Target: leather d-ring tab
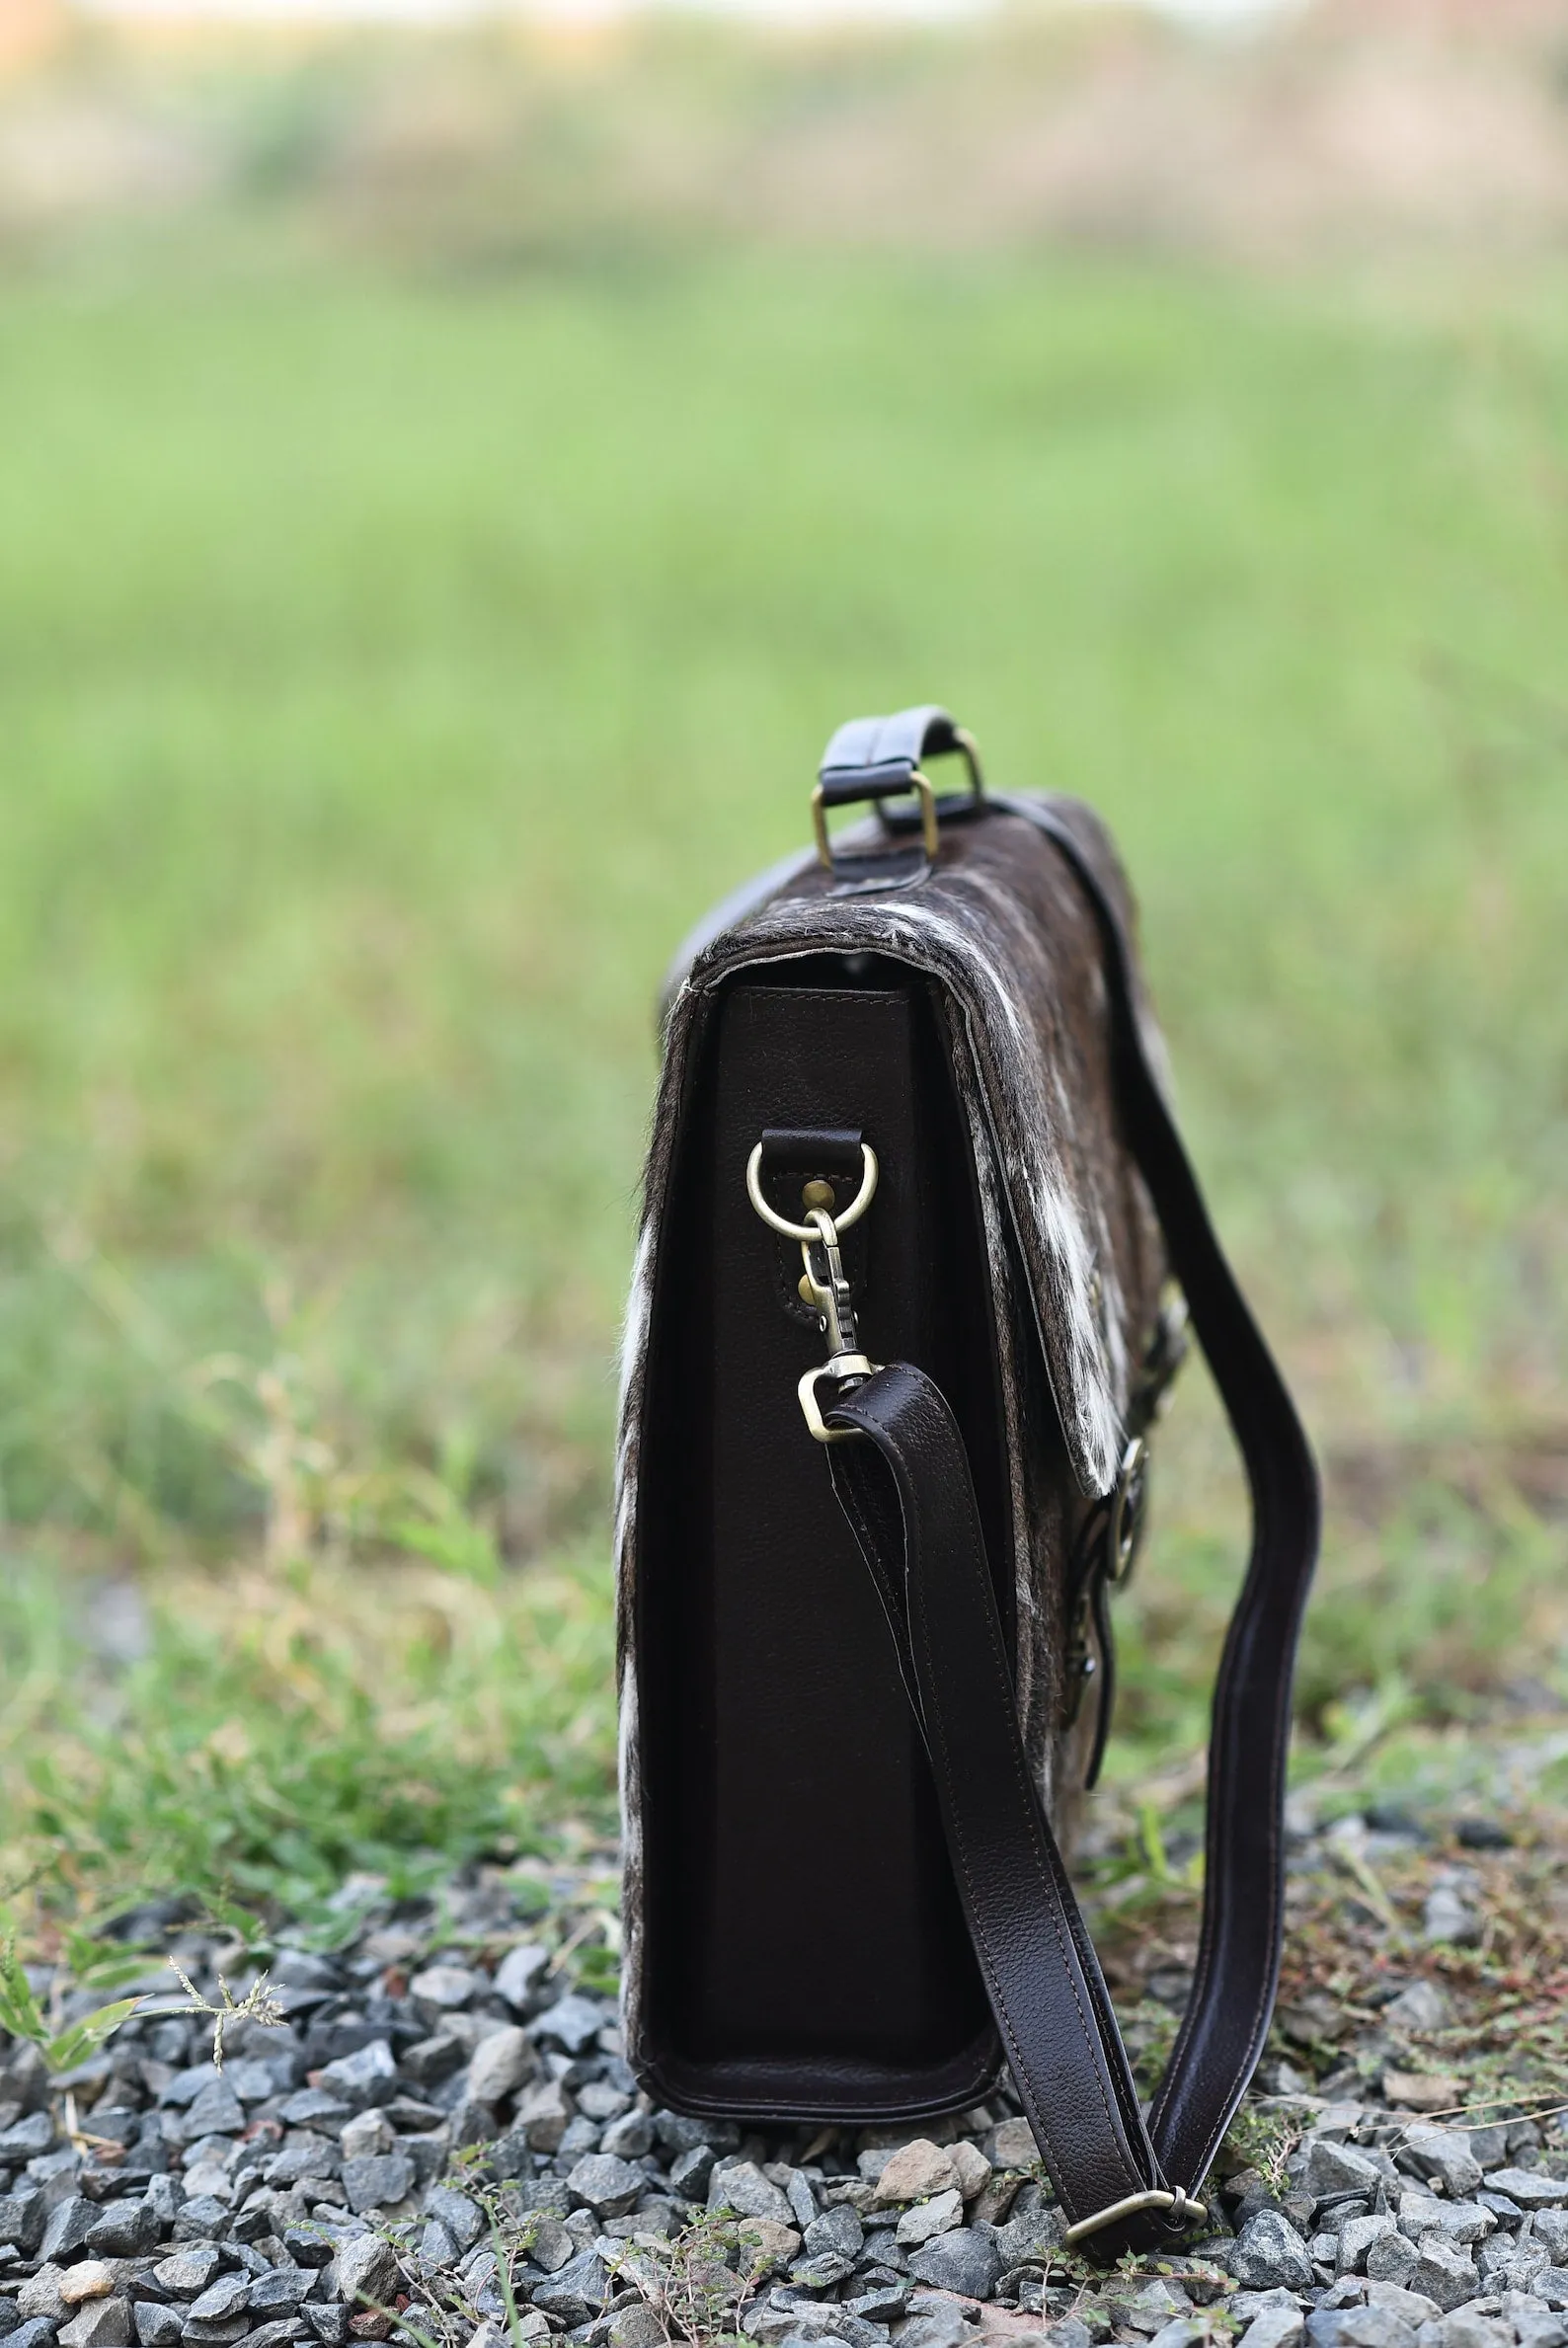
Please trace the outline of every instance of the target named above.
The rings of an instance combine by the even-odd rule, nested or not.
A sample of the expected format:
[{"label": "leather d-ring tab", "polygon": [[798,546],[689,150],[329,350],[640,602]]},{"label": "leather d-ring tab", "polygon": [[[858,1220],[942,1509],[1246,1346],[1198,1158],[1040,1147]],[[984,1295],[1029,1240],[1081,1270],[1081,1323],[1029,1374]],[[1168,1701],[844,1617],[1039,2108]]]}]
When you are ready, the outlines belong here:
[{"label": "leather d-ring tab", "polygon": [[764,1180],[775,1174],[847,1179],[857,1184],[861,1180],[863,1135],[859,1129],[767,1129],[761,1135],[761,1172]]},{"label": "leather d-ring tab", "polygon": [[780,1236],[775,1267],[777,1299],[790,1319],[820,1328],[818,1307],[801,1278],[800,1238],[806,1235],[800,1218],[810,1207],[825,1208],[835,1217],[854,1285],[864,1290],[867,1265],[860,1217],[875,1192],[875,1156],[860,1129],[772,1129],[765,1130],[754,1151],[755,1191],[753,1202]]},{"label": "leather d-ring tab", "polygon": [[[803,1208],[809,1204],[824,1205],[842,1218],[867,1177],[865,1136],[859,1129],[766,1129],[756,1151],[756,1180],[765,1202],[792,1227],[800,1223]],[[830,1202],[822,1196],[807,1202],[804,1191],[812,1182],[825,1182],[834,1193]]]}]

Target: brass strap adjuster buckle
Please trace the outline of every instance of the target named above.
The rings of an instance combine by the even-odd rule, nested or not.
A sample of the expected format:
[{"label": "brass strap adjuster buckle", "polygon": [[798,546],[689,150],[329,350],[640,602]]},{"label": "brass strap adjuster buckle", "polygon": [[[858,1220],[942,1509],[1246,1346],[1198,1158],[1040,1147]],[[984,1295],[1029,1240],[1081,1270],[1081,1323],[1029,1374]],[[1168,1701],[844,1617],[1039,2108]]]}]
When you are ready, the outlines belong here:
[{"label": "brass strap adjuster buckle", "polygon": [[[876,801],[884,827],[891,831],[911,830],[917,819],[927,864],[936,863],[939,847],[938,794],[919,760],[906,755],[865,765],[845,764],[823,768],[814,789],[811,803],[814,833],[820,863],[830,872],[835,863],[825,818],[829,808]],[[977,744],[967,729],[951,725],[948,738],[923,751],[923,756],[958,754],[967,766],[969,793],[943,794],[942,807],[976,809],[984,801],[984,781]],[[917,804],[914,812],[888,805],[912,794]]]},{"label": "brass strap adjuster buckle", "polygon": [[1068,2228],[1063,2238],[1068,2248],[1123,2221],[1149,2210],[1168,2212],[1172,2228],[1191,2226],[1208,2218],[1207,2206],[1181,2189],[1153,2188],[1123,2198]]}]

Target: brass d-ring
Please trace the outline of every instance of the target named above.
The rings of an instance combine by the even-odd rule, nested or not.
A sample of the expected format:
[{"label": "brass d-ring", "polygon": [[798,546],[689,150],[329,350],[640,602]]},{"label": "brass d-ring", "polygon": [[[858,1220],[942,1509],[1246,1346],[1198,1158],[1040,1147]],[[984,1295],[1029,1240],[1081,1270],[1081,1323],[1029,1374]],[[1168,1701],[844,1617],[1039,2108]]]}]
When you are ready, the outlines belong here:
[{"label": "brass d-ring", "polygon": [[1110,1517],[1105,1539],[1106,1578],[1113,1586],[1123,1581],[1131,1570],[1142,1530],[1148,1467],[1148,1449],[1141,1436],[1132,1438],[1124,1452],[1115,1486],[1110,1497]]},{"label": "brass d-ring", "polygon": [[[792,1222],[777,1214],[762,1195],[759,1178],[763,1146],[759,1141],[748,1156],[745,1179],[748,1197],[757,1214],[779,1234],[803,1242],[815,1242],[822,1236],[814,1224]],[[879,1170],[877,1155],[869,1144],[862,1142],[863,1173],[860,1187],[850,1206],[831,1219],[839,1232],[849,1228],[862,1216],[871,1204],[877,1189]]]}]

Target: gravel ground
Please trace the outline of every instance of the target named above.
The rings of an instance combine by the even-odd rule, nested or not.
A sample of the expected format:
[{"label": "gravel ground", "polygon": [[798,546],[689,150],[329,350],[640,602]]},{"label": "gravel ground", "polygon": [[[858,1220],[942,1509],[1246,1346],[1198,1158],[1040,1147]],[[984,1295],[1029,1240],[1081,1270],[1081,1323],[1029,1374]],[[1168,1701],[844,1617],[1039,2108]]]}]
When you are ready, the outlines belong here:
[{"label": "gravel ground", "polygon": [[[165,1964],[151,1966],[146,2002],[90,2063],[51,2079],[36,2047],[0,2034],[0,2340],[19,2348],[271,2348],[391,2338],[421,2348],[492,2348],[558,2335],[593,2348],[638,2348],[741,2334],[757,2342],[951,2348],[1049,2338],[1059,2348],[1116,2340],[1184,2348],[1238,2332],[1258,2348],[1568,2348],[1568,2154],[1565,1969],[1556,1858],[1539,1834],[1475,1819],[1435,1831],[1372,1812],[1320,1833],[1297,1812],[1291,1885],[1292,1940],[1280,2023],[1256,2089],[1210,2182],[1211,2233],[1174,2253],[1103,2275],[1062,2254],[1060,2219],[1010,2092],[925,2131],[791,2131],[763,2137],[649,2107],[624,2061],[613,1999],[613,1856],[477,1870],[431,1899],[396,1903],[370,1878],[344,1886],[341,1942],[327,1955],[275,1938],[266,1976],[275,2019],[230,2022],[217,2071],[211,2020],[191,2011]],[[1099,1906],[1108,1969],[1136,2045],[1154,2063],[1186,1990],[1192,1894],[1123,1875]],[[256,1959],[168,1902],[119,1919],[121,1938],[168,1951],[213,2005],[255,1985]],[[59,2027],[114,1996],[34,1966],[31,1986]]]}]

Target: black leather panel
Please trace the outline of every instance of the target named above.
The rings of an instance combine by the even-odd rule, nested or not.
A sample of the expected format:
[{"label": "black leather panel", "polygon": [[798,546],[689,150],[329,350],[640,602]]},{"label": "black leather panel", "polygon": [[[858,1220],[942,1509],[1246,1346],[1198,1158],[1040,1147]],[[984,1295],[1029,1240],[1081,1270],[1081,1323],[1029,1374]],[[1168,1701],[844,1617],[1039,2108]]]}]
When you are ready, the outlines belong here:
[{"label": "black leather panel", "polygon": [[[643,1465],[639,1652],[648,1916],[644,1959],[651,2070],[661,2092],[691,2109],[816,2116],[929,2113],[975,2101],[994,2074],[999,2053],[949,1863],[931,1777],[880,1606],[799,1409],[796,1384],[824,1349],[795,1293],[801,1250],[764,1227],[745,1197],[745,1159],[764,1133],[863,1134],[881,1160],[878,1198],[844,1242],[867,1351],[930,1361],[962,1411],[1001,1618],[1010,1636],[1012,1573],[988,1284],[970,1158],[925,981],[863,957],[852,984],[831,961],[730,983],[715,1008],[685,1124],[655,1314],[649,1444]],[[763,1187],[779,1213],[802,1213],[789,1144],[775,1143]]]}]

